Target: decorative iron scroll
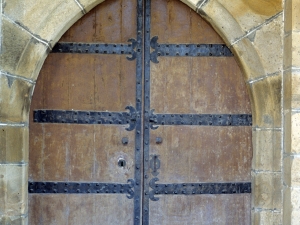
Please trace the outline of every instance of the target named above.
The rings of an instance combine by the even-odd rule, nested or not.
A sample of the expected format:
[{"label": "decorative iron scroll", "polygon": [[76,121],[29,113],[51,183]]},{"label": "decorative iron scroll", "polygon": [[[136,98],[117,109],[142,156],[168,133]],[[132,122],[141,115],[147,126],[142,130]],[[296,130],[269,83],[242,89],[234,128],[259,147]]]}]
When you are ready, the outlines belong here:
[{"label": "decorative iron scroll", "polygon": [[32,194],[35,193],[68,194],[106,194],[126,194],[129,199],[133,198],[134,194],[133,188],[134,186],[134,182],[131,178],[127,184],[111,183],[92,183],[70,182],[29,182],[28,187],[28,192]]},{"label": "decorative iron scroll", "polygon": [[129,124],[129,127],[125,129],[131,132],[135,127],[136,119],[140,117],[140,116],[132,106],[125,107],[130,111],[128,112],[111,112],[103,111],[99,112],[95,111],[84,111],[62,110],[34,110],[34,122],[45,123],[62,123],[83,124],[121,124],[119,125],[125,124]]},{"label": "decorative iron scroll", "polygon": [[209,126],[252,126],[252,115],[246,114],[154,114],[152,109],[150,114],[149,119],[152,129],[156,129],[155,125],[188,125]]},{"label": "decorative iron scroll", "polygon": [[[132,43],[130,44],[115,44],[93,43],[79,43],[61,42],[57,43],[52,50],[52,53],[73,53],[92,54],[122,54],[131,55],[131,57],[127,57],[128,60],[134,60],[136,57],[136,51],[134,50],[137,46],[137,41],[134,39],[130,39],[127,41]],[[142,51],[139,49],[137,49],[137,51]]]},{"label": "decorative iron scroll", "polygon": [[251,193],[251,182],[227,183],[185,183],[163,184],[156,184],[155,182],[159,180],[158,178],[153,178],[150,182],[150,186],[153,190],[149,192],[149,196],[152,201],[157,201],[160,199],[154,196],[157,195],[183,195],[216,194],[234,194]]},{"label": "decorative iron scroll", "polygon": [[158,38],[159,37],[155,36],[151,39],[150,45],[155,50],[152,52],[150,57],[152,62],[156,63],[160,62],[157,59],[158,56],[178,56],[201,57],[229,57],[233,56],[233,55],[229,48],[224,44],[161,44],[157,43]]}]

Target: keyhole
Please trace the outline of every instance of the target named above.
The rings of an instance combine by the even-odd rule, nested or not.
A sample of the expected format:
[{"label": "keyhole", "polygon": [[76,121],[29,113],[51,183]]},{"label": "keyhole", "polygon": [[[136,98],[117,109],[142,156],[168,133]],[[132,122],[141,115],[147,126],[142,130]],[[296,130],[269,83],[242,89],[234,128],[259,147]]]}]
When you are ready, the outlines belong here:
[{"label": "keyhole", "polygon": [[119,159],[118,162],[118,166],[121,167],[125,167],[126,165],[126,161],[123,159]]}]

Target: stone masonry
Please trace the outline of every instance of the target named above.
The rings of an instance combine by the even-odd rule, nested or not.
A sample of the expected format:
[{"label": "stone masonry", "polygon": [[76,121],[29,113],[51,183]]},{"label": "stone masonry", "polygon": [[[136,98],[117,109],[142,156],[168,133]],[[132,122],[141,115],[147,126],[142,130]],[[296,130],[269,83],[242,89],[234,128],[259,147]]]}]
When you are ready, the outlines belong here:
[{"label": "stone masonry", "polygon": [[[253,120],[252,202],[252,224],[300,224],[300,0],[181,0],[209,22],[232,50],[243,72],[244,77],[251,99]],[[27,224],[28,211],[27,207],[28,151],[28,116],[31,99],[37,77],[45,59],[50,50],[68,28],[82,16],[104,0],[44,0],[40,1],[32,0],[1,0],[0,37],[0,153],[0,224]]]}]

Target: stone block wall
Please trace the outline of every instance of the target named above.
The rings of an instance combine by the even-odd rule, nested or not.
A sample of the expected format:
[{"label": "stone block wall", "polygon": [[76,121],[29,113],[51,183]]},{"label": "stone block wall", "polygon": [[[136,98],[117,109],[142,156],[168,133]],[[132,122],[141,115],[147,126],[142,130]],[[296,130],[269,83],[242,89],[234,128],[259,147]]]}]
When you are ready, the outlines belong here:
[{"label": "stone block wall", "polygon": [[[299,224],[300,218],[300,127],[300,14],[300,0],[235,0],[181,0],[207,20],[221,36],[234,53],[237,60],[242,69],[252,102],[253,126],[252,199],[252,224]],[[28,135],[28,115],[31,98],[39,71],[50,50],[65,31],[83,15],[103,0],[45,0],[37,2],[36,0],[1,0],[1,13],[0,24],[1,28],[0,71],[0,203],[0,224],[27,224]]]},{"label": "stone block wall", "polygon": [[284,186],[283,191],[284,195],[283,214],[283,218],[284,224],[299,224],[300,218],[300,137],[300,68],[300,2],[293,0],[286,0],[284,9],[285,13],[284,34],[284,54],[283,67],[284,71],[283,88],[283,101],[284,123],[284,150],[283,161],[284,169],[283,182]]}]

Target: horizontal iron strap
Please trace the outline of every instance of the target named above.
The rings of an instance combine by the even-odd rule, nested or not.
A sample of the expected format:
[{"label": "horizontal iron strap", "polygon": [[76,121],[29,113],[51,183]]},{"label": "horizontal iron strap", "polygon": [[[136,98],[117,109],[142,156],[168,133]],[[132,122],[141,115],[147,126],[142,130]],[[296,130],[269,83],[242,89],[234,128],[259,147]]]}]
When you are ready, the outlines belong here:
[{"label": "horizontal iron strap", "polygon": [[154,125],[186,125],[217,126],[251,126],[252,124],[252,115],[248,114],[152,114],[150,117],[150,122]]},{"label": "horizontal iron strap", "polygon": [[133,196],[133,191],[132,189],[134,184],[132,180],[129,180],[130,183],[126,183],[122,184],[118,183],[93,183],[71,182],[29,182],[28,187],[28,192],[33,194],[34,193],[60,193],[83,194],[99,193],[108,194],[128,194],[128,196]]},{"label": "horizontal iron strap", "polygon": [[63,110],[34,110],[34,114],[33,116],[34,122],[45,123],[60,123],[81,124],[121,124],[119,125],[126,124],[130,124],[130,131],[134,128],[137,116],[138,117],[140,116],[136,114],[134,107],[129,106],[125,108],[130,110],[127,112],[123,112],[91,111],[85,111]]},{"label": "horizontal iron strap", "polygon": [[128,124],[130,121],[130,114],[125,112],[103,112],[81,111],[73,111],[53,110],[34,110],[34,122],[49,123],[66,123],[89,124]]},{"label": "horizontal iron strap", "polygon": [[162,56],[179,56],[200,57],[232,57],[233,55],[229,48],[224,44],[163,44],[157,43],[158,37],[154,36],[151,40],[151,46],[154,50],[151,54],[151,61],[155,63],[158,63],[157,57]]},{"label": "horizontal iron strap", "polygon": [[120,54],[133,55],[130,57],[126,57],[130,60],[132,60],[136,58],[136,53],[134,49],[135,47],[136,49],[136,42],[133,38],[128,40],[133,43],[129,44],[116,44],[94,43],[78,43],[60,42],[56,44],[52,50],[52,53],[73,53],[94,54]]},{"label": "horizontal iron strap", "polygon": [[53,53],[90,53],[111,54],[131,54],[133,49],[132,48],[132,44],[103,44],[97,43],[99,44],[93,43],[68,43],[60,42],[56,44],[52,50]]},{"label": "horizontal iron strap", "polygon": [[232,194],[247,193],[251,193],[251,183],[189,183],[187,184],[156,184],[155,189],[155,194],[185,194],[189,195],[196,194]]},{"label": "horizontal iron strap", "polygon": [[183,195],[216,194],[236,194],[251,193],[251,182],[224,183],[185,183],[163,184],[155,184],[155,182],[159,180],[157,178],[153,178],[150,182],[150,186],[152,189],[150,196],[151,200],[155,201],[159,200],[153,195]]}]

